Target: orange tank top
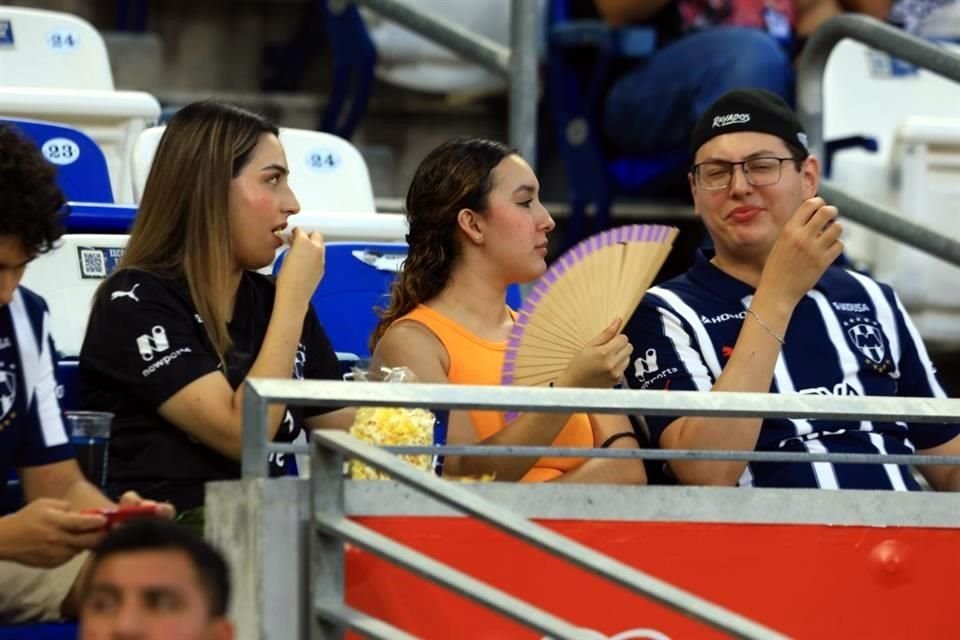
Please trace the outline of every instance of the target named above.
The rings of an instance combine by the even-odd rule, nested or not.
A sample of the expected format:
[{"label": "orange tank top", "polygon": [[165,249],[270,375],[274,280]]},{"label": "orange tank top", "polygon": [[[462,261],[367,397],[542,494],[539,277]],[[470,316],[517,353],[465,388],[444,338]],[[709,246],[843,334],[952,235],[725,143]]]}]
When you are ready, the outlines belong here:
[{"label": "orange tank top", "polygon": [[[449,356],[448,380],[452,383],[480,385],[501,385],[501,372],[506,350],[506,342],[494,342],[482,339],[433,309],[421,304],[411,312],[394,322],[415,321],[427,327],[441,341]],[[552,444],[559,447],[578,447],[589,448],[594,446],[593,432],[587,414],[580,413],[572,415]],[[527,482],[541,482],[553,479],[583,463],[583,458],[540,458],[520,481]],[[505,416],[502,412],[480,411],[469,411],[469,416],[474,427],[478,440],[484,440],[501,430],[506,424]]]}]

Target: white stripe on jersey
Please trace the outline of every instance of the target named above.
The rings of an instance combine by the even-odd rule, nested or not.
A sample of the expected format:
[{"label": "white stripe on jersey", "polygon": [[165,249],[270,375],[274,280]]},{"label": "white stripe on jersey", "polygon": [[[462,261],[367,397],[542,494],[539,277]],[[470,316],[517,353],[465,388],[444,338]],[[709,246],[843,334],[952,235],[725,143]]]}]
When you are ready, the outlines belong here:
[{"label": "white stripe on jersey", "polygon": [[710,336],[700,320],[700,316],[676,294],[661,287],[653,287],[648,292],[658,296],[677,313],[692,327],[700,347],[699,352],[709,369],[714,380],[719,377],[722,369]]},{"label": "white stripe on jersey", "polygon": [[894,370],[890,375],[895,379],[900,377],[899,365],[901,357],[901,348],[899,332],[897,328],[895,315],[891,306],[877,283],[869,278],[853,271],[847,270],[848,275],[854,278],[864,289],[873,304],[877,319],[890,344],[891,354]]},{"label": "white stripe on jersey", "polygon": [[47,447],[62,445],[68,441],[56,392],[56,382],[50,345],[49,322],[49,313],[43,312],[41,339],[37,340],[20,292],[16,290],[12,301],[9,305],[21,363],[26,395],[25,406],[28,413],[35,397],[37,401],[37,414],[44,440]]},{"label": "white stripe on jersey", "polygon": [[934,367],[930,359],[923,342],[916,328],[902,304],[898,296],[894,294],[895,300],[918,357],[924,369],[928,385],[932,393],[935,398],[946,398],[947,396],[945,392],[938,382],[934,372]]},{"label": "white stripe on jersey", "polygon": [[[778,355],[774,372],[774,381],[779,393],[796,394],[796,388],[781,349]],[[811,464],[817,484],[820,488],[835,489],[839,487],[835,471],[831,463],[823,462],[813,462]],[[790,419],[798,436],[813,433],[814,428],[808,419]],[[810,440],[800,439],[807,452],[815,453],[826,452],[823,444],[816,440]],[[745,309],[749,307],[753,298],[752,294],[744,297],[741,301]]]},{"label": "white stripe on jersey", "polygon": [[[694,331],[700,346],[699,351],[693,349],[689,335],[682,328],[682,324],[676,316],[663,308],[659,308],[663,320],[664,332],[677,349],[688,372],[700,391],[709,391],[712,387],[708,379],[708,374],[712,374],[713,382],[718,379],[722,370],[711,339],[700,319],[699,315],[676,294],[660,287],[653,287],[647,292],[656,295],[687,321]],[[753,475],[748,463],[738,481],[738,486],[747,487],[753,486]],[[702,357],[710,371],[703,367],[701,357]],[[694,362],[697,368],[694,372],[690,370]],[[669,315],[672,322],[666,322]],[[682,357],[685,352],[687,357]]]},{"label": "white stripe on jersey", "polygon": [[[845,383],[850,385],[859,395],[866,395],[858,376],[859,368],[859,360],[849,347],[840,322],[825,296],[820,291],[812,290],[805,294],[815,301],[827,331],[830,345],[835,348],[839,364],[843,374],[843,379]],[[868,430],[872,430],[871,426]]]},{"label": "white stripe on jersey", "polygon": [[[832,463],[822,462],[814,462],[812,465],[818,486],[822,489],[839,489],[839,485],[834,468]],[[828,453],[827,449],[821,441],[816,439],[804,442],[804,446],[810,453]]]},{"label": "white stripe on jersey", "polygon": [[681,321],[672,313],[666,309],[658,307],[664,334],[670,339],[678,353],[679,357],[695,385],[699,391],[709,391],[712,386],[709,372],[703,363],[698,352],[694,349],[689,335],[683,330]]},{"label": "white stripe on jersey", "polygon": [[[856,355],[851,351],[838,318],[824,295],[820,291],[812,290],[805,294],[815,301],[829,336],[829,342],[835,349],[842,372],[844,382],[852,388],[861,396],[865,396],[865,391],[858,377],[859,369],[859,363]],[[875,430],[871,421],[860,421],[860,430],[871,432]]]},{"label": "white stripe on jersey", "polygon": [[[892,489],[898,491],[906,491],[908,490],[902,476],[898,465],[892,464],[884,464],[883,468],[887,475],[890,481]],[[879,434],[870,432],[869,437],[871,443],[877,450],[880,454],[888,454],[883,441],[883,437]]]},{"label": "white stripe on jersey", "polygon": [[[859,366],[856,355],[851,350],[844,334],[840,322],[825,296],[820,291],[812,290],[807,295],[815,301],[830,338],[829,343],[834,346],[844,377],[844,382],[862,396],[866,393],[858,376]],[[860,421],[860,431],[869,432],[868,437],[871,443],[881,455],[889,453],[884,446],[882,436],[874,432],[874,424],[869,421]],[[883,468],[894,490],[906,491],[907,489],[897,465],[891,464],[884,464]],[[879,317],[881,307],[876,299],[870,296]],[[885,332],[887,327],[881,324]],[[881,296],[879,288],[874,285]]]}]

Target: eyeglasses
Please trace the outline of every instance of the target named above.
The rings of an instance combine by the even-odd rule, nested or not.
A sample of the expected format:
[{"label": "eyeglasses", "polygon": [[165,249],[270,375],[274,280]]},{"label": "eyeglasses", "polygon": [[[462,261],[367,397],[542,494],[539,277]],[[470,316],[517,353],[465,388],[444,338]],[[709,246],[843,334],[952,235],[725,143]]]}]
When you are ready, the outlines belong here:
[{"label": "eyeglasses", "polygon": [[735,166],[741,166],[746,180],[752,186],[768,186],[778,183],[781,177],[783,161],[794,161],[793,157],[756,157],[741,162],[713,161],[708,161],[697,164],[692,167],[692,171],[696,179],[697,185],[706,190],[719,190],[728,188],[732,182]]}]

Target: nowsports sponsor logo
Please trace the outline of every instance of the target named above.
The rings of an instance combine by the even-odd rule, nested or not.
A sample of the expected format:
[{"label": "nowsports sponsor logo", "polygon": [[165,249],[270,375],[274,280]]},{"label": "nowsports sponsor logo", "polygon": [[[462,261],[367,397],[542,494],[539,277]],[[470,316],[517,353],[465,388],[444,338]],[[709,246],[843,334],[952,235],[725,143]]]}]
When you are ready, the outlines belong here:
[{"label": "nowsports sponsor logo", "polygon": [[744,124],[750,122],[751,116],[747,113],[732,113],[724,115],[717,116],[713,119],[712,126],[714,128],[720,128],[736,124]]},{"label": "nowsports sponsor logo", "polygon": [[659,370],[657,360],[657,355],[656,350],[651,348],[646,350],[645,355],[639,357],[635,360],[634,367],[634,372],[637,379],[643,381],[648,374],[656,373]]},{"label": "nowsports sponsor logo", "polygon": [[142,370],[142,375],[144,378],[148,377],[161,368],[167,365],[184,353],[190,353],[193,351],[188,347],[182,347],[163,356],[146,368]]},{"label": "nowsports sponsor logo", "polygon": [[157,353],[162,353],[168,350],[170,345],[164,327],[156,324],[151,330],[150,333],[142,335],[136,338],[136,342],[138,350],[143,360],[147,362],[152,361]]},{"label": "nowsports sponsor logo", "polygon": [[[653,377],[643,382],[638,389],[642,390],[646,390],[656,383],[664,379],[679,373],[679,369],[675,367],[670,367],[662,370]],[[669,380],[667,382],[669,385]]]}]

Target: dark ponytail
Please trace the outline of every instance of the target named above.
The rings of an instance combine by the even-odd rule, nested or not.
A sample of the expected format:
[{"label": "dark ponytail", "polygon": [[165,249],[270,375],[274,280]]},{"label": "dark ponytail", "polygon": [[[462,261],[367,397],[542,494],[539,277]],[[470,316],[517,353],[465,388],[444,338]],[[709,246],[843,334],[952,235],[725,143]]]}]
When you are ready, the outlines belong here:
[{"label": "dark ponytail", "polygon": [[466,208],[481,213],[487,209],[487,198],[493,186],[493,169],[505,158],[517,152],[499,142],[477,138],[456,138],[437,147],[422,161],[413,178],[406,199],[406,215],[410,230],[407,236],[409,251],[402,270],[392,286],[390,304],[384,309],[378,309],[380,319],[372,336],[370,345],[372,351],[391,324],[421,304],[437,296],[447,284],[460,249],[457,231],[459,211]]}]

